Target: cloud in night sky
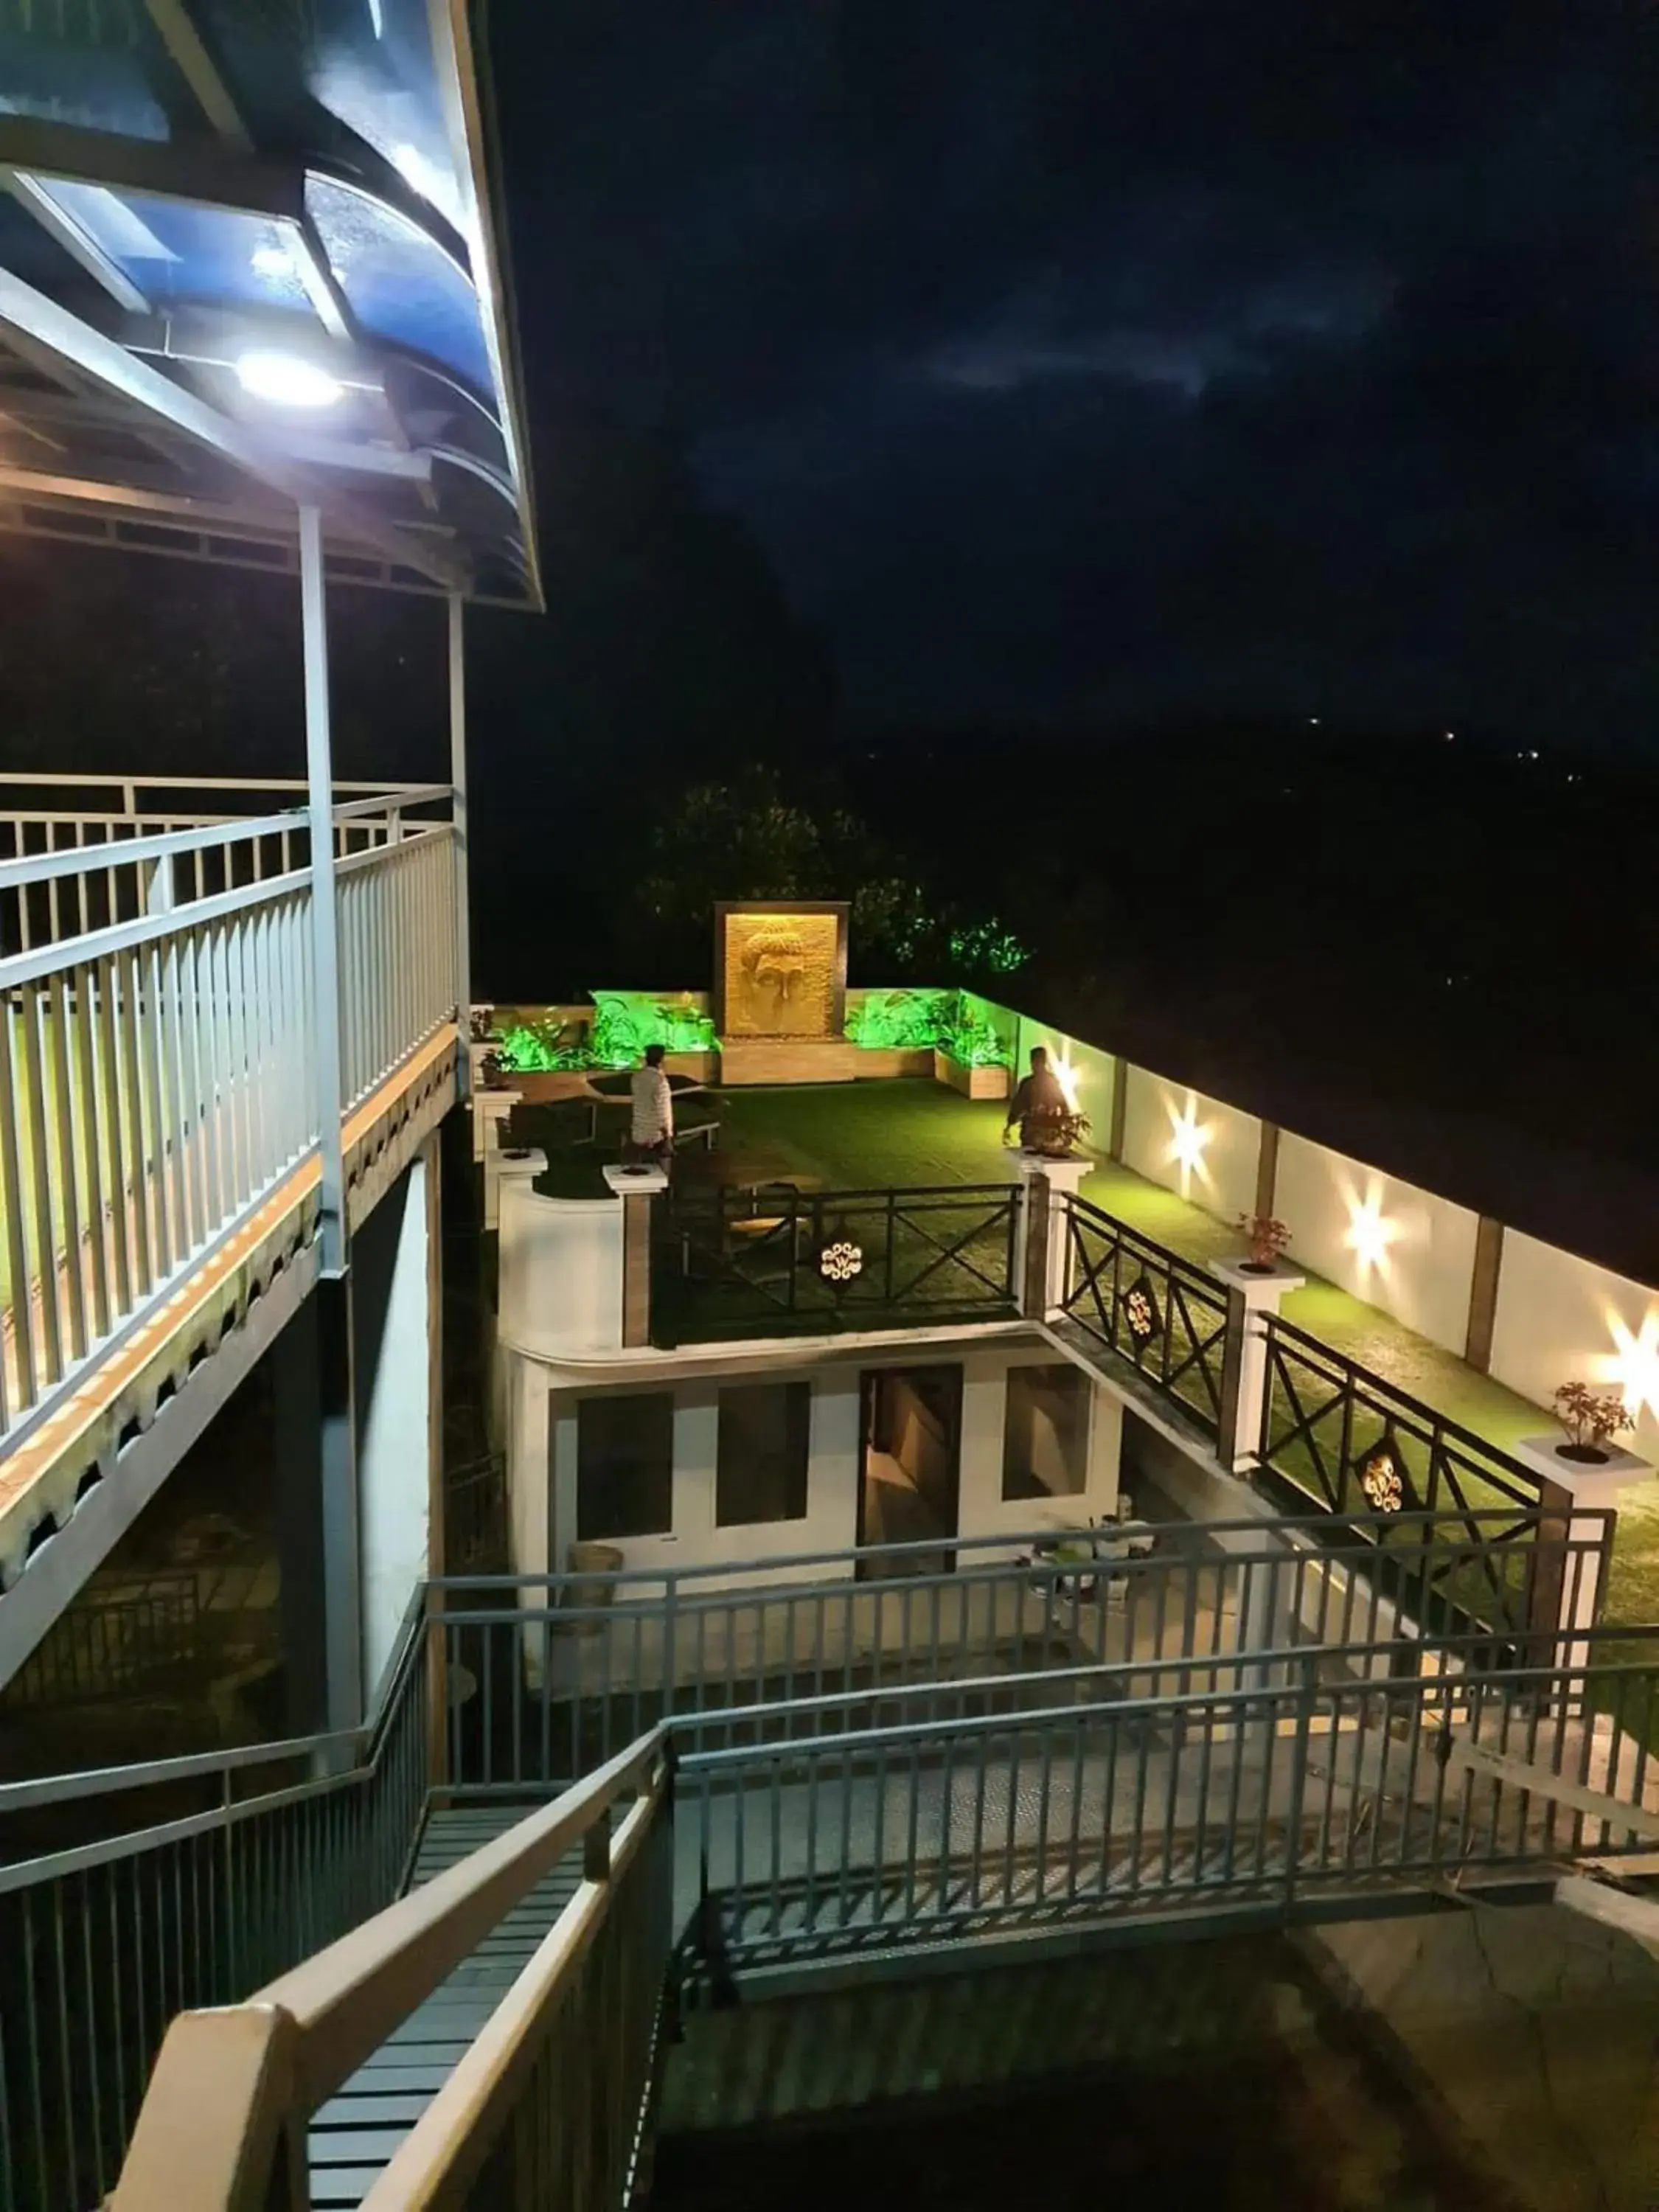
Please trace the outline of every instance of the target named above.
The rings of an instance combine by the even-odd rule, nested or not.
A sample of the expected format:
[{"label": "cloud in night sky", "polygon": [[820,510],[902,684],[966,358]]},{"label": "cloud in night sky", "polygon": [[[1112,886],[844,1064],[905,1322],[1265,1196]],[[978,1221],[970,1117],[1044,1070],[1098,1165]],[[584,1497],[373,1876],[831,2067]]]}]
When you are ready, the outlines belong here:
[{"label": "cloud in night sky", "polygon": [[709,495],[752,523],[795,601],[832,646],[854,720],[1139,714],[1182,708],[1473,720],[1630,743],[1656,727],[1659,379],[1659,225],[1652,158],[1656,16],[1626,4],[1366,0],[1242,9],[1231,0],[1020,0],[733,7],[725,0],[566,0],[497,27],[517,273],[533,384],[599,398],[631,422],[682,438]]}]

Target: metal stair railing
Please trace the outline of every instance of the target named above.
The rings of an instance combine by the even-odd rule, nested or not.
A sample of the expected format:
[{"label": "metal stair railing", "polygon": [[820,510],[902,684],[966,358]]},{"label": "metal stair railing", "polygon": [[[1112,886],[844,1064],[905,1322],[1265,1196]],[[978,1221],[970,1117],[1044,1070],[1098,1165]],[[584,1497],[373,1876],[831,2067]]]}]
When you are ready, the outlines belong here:
[{"label": "metal stair railing", "polygon": [[[410,1606],[372,1720],[364,1729],[0,1786],[0,1817],[49,1844],[0,1868],[0,2212],[52,2212],[101,2198],[115,2178],[169,2018],[187,2008],[227,2004],[351,1927],[400,1892],[428,1788],[428,1665],[422,1593]],[[79,1808],[101,1799],[147,1825],[88,1842],[64,1843]],[[234,1794],[251,1778],[264,1784],[255,1796]]]},{"label": "metal stair railing", "polygon": [[1176,1686],[1182,1662],[1116,1672],[1147,1685],[1115,1698],[1101,1680],[1073,1704],[945,1717],[935,1710],[882,1723],[768,1738],[767,1715],[754,1714],[751,1741],[684,1752],[679,1768],[681,1803],[702,1877],[687,1974],[717,1987],[735,1975],[955,1938],[990,1939],[1091,1927],[1110,1934],[1204,1914],[1218,1925],[1263,1926],[1378,1908],[1420,1909],[1424,1896],[1525,1880],[1546,1885],[1583,1860],[1616,1863],[1659,1844],[1659,1664],[1607,1659],[1480,1674],[1455,1666],[1409,1678],[1376,1674],[1368,1651],[1304,1650],[1237,1656],[1194,1687]]},{"label": "metal stair railing", "polygon": [[559,2203],[564,2212],[620,2207],[638,2149],[659,2037],[661,2005],[672,1946],[672,1774],[665,1734],[658,1729],[507,1832],[228,2011],[184,2013],[169,2028],[112,2202],[112,2212],[234,2212],[307,2202],[303,2124],[568,1851],[582,1851],[584,1881],[507,1995],[362,2202],[370,2212],[397,2205]]},{"label": "metal stair railing", "polygon": [[[617,2212],[641,2149],[675,1955],[675,1806],[691,1807],[702,1893],[681,1970],[706,1977],[947,1939],[1140,1928],[1181,1913],[1228,1925],[1276,1925],[1500,1881],[1550,1881],[1576,1861],[1646,1850],[1659,1833],[1659,1781],[1648,1746],[1659,1706],[1659,1663],[1607,1661],[1482,1673],[1457,1668],[1449,1651],[1415,1677],[1376,1674],[1367,1647],[1232,1655],[1232,1682],[1134,1695],[1139,1668],[1077,1671],[1117,1677],[1132,1694],[1002,1713],[924,1713],[894,1723],[808,1735],[698,1750],[707,1714],[652,1729],[586,1780],[230,2011],[184,2015],[170,2028],[112,2203],[114,2212],[242,2212],[304,2203],[303,2124],[568,1853],[582,1850],[582,1884],[362,2201],[367,2212],[453,2204]],[[958,1699],[972,1685],[896,1685],[889,1696],[914,1708]],[[807,1714],[786,1702],[745,1717],[793,1729]],[[1152,1671],[1177,1680],[1187,1658]]]}]

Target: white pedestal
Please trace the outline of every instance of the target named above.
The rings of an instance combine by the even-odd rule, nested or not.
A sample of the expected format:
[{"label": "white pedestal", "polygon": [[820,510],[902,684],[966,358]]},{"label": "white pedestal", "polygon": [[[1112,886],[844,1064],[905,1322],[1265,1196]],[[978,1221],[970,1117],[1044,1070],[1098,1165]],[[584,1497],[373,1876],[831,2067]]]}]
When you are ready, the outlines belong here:
[{"label": "white pedestal", "polygon": [[1555,1433],[1522,1440],[1513,1446],[1513,1456],[1538,1473],[1571,1501],[1565,1525],[1570,1548],[1565,1559],[1556,1621],[1539,1621],[1540,1630],[1566,1638],[1554,1663],[1575,1668],[1587,1664],[1590,1647],[1577,1635],[1594,1626],[1600,1610],[1606,1562],[1614,1530],[1602,1516],[1617,1512],[1620,1492],[1653,1477],[1654,1468],[1631,1453],[1608,1447],[1607,1459],[1595,1464],[1561,1458],[1558,1448],[1565,1438]]},{"label": "white pedestal", "polygon": [[501,1184],[514,1181],[532,1182],[547,1170],[547,1156],[540,1148],[506,1148],[497,1145],[486,1152],[484,1161],[484,1199],[483,1225],[486,1231],[498,1230]]},{"label": "white pedestal", "polygon": [[1070,1245],[1065,1199],[1075,1194],[1097,1164],[1087,1157],[1054,1158],[1021,1149],[1017,1156],[1024,1187],[1025,1203],[1022,1206],[1016,1236],[1015,1278],[1023,1297],[1026,1279],[1026,1261],[1032,1193],[1039,1177],[1047,1182],[1048,1195],[1047,1267],[1042,1315],[1030,1317],[1046,1319],[1062,1310],[1070,1285]]},{"label": "white pedestal", "polygon": [[521,1102],[522,1094],[519,1090],[490,1088],[476,1091],[472,1099],[472,1134],[474,1163],[482,1163],[488,1151],[496,1143],[499,1133],[498,1124],[509,1116],[514,1107]]},{"label": "white pedestal", "polygon": [[1230,1325],[1240,1328],[1237,1385],[1232,1403],[1231,1431],[1218,1437],[1222,1462],[1236,1474],[1257,1465],[1267,1383],[1267,1335],[1262,1316],[1278,1312],[1285,1295],[1304,1285],[1307,1278],[1280,1261],[1264,1272],[1237,1260],[1212,1261],[1211,1271],[1229,1291]]},{"label": "white pedestal", "polygon": [[607,1186],[618,1197],[655,1195],[667,1189],[669,1183],[668,1175],[662,1169],[645,1164],[635,1165],[606,1164],[601,1171]]}]

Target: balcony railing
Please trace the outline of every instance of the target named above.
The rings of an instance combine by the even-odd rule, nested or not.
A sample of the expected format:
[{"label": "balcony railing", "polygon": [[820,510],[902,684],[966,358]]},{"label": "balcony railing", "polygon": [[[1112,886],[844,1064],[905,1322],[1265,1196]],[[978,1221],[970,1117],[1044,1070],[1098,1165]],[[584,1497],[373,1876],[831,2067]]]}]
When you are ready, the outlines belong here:
[{"label": "balcony railing", "polygon": [[1015,1260],[1021,1192],[1008,1183],[807,1193],[783,1182],[754,1190],[671,1193],[656,1210],[652,1268],[652,1335],[659,1345],[789,1334],[929,1326],[1012,1318],[1019,1311]]},{"label": "balcony railing", "polygon": [[1129,1361],[1142,1377],[1212,1441],[1218,1436],[1228,1327],[1228,1299],[1221,1284],[1196,1263],[1146,1237],[1083,1198],[1070,1194],[1066,1200],[1066,1270],[1062,1303],[1064,1315],[1097,1342]]},{"label": "balcony railing", "polygon": [[[19,1444],[95,1359],[110,1352],[319,1150],[319,1005],[313,948],[312,854],[303,810],[205,819],[237,787],[193,787],[163,818],[187,825],[155,830],[133,790],[78,814],[14,806],[17,786],[6,785],[0,830],[15,857],[0,860],[0,1444]],[[378,791],[334,807],[341,1112],[349,1115],[422,1041],[454,1018],[457,999],[454,858],[447,785]]]}]

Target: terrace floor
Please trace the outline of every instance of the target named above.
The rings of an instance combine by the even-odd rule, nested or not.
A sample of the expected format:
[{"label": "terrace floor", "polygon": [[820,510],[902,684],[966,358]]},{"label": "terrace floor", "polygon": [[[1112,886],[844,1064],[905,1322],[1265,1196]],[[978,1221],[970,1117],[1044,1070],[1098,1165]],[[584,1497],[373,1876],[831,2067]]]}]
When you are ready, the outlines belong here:
[{"label": "terrace floor", "polygon": [[[742,1088],[720,1094],[720,1144],[753,1153],[769,1177],[810,1176],[827,1188],[860,1189],[1014,1181],[1018,1172],[1014,1156],[1001,1145],[1004,1104],[966,1100],[941,1084],[919,1079],[835,1085]],[[1546,1412],[1371,1305],[1320,1278],[1285,1299],[1286,1317],[1476,1434],[1504,1448],[1552,1425]],[[1193,1261],[1204,1261],[1237,1252],[1238,1238],[1231,1224],[1115,1163],[1103,1160],[1082,1184],[1085,1197],[1133,1228]],[[1606,1608],[1610,1623],[1659,1620],[1659,1483],[1624,1498]],[[572,1170],[600,1189],[592,1150],[582,1147],[579,1169],[568,1155],[568,1109],[535,1109],[528,1139],[550,1149],[548,1188],[574,1196]],[[687,1100],[682,1115],[689,1121],[696,1101]]]}]

